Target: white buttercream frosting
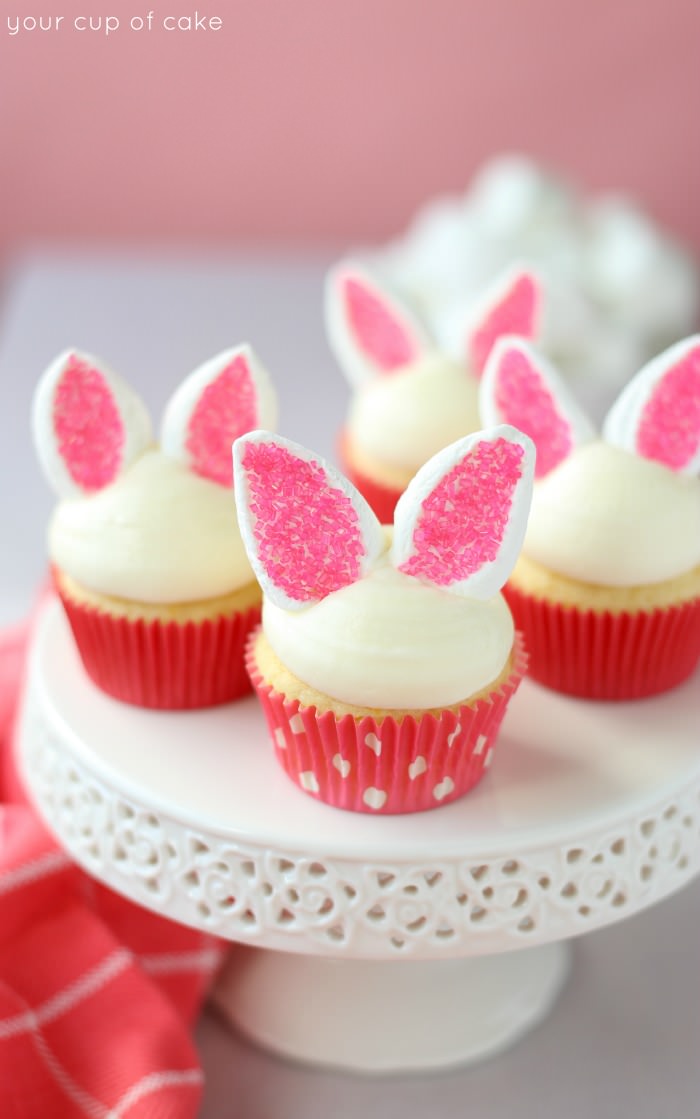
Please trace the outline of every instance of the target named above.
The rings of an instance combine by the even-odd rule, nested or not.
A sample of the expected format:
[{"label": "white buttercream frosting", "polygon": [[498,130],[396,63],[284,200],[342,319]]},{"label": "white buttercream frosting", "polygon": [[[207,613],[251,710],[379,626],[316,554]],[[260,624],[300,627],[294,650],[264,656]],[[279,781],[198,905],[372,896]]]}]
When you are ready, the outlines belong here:
[{"label": "white buttercream frosting", "polygon": [[254,580],[239,532],[232,490],[200,477],[156,449],[147,451],[113,484],[95,494],[59,503],[49,526],[49,550],[52,561],[81,585],[98,593],[146,603],[168,603],[197,601],[229,593]]},{"label": "white buttercream frosting", "polygon": [[431,354],[397,372],[376,378],[355,394],[349,412],[348,427],[353,443],[367,454],[389,465],[414,471],[444,447],[480,427],[478,407],[478,387],[476,379],[461,365],[438,354]]},{"label": "white buttercream frosting", "polygon": [[535,485],[523,551],[529,557],[561,575],[589,583],[608,586],[638,586],[661,582],[690,571],[700,563],[700,479],[678,474],[661,465],[600,441],[578,447],[573,454]]},{"label": "white buttercream frosting", "polygon": [[365,577],[301,611],[288,612],[265,600],[263,608],[263,628],[272,649],[292,673],[317,690],[350,705],[396,709],[425,709],[453,705],[485,688],[501,674],[510,654],[515,633],[509,609],[500,595],[484,601],[456,596],[401,573],[390,564],[387,551]]}]

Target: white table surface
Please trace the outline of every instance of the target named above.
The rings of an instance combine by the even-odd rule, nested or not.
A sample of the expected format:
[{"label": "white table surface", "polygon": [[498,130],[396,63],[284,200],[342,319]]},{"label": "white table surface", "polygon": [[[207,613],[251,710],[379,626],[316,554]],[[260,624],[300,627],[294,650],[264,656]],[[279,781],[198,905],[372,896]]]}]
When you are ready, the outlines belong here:
[{"label": "white table surface", "polygon": [[[0,523],[5,527],[0,544],[0,625],[20,619],[45,571],[44,532],[53,499],[35,462],[28,429],[29,402],[37,377],[56,352],[71,345],[102,356],[138,387],[157,420],[169,394],[192,366],[226,346],[248,339],[255,345],[279,388],[283,433],[330,455],[348,395],[325,342],[320,311],[324,272],[332,252],[288,256],[188,257],[181,254],[137,257],[95,254],[36,254],[17,263],[4,277],[0,317]],[[296,1067],[262,1053],[235,1036],[206,1010],[196,1031],[207,1083],[201,1119],[318,1119],[479,1116],[485,1119],[583,1118],[656,1119],[700,1114],[700,883],[662,904],[614,927],[587,935],[576,944],[572,976],[550,1019],[507,1054],[470,1069],[441,1076],[366,1080]],[[588,392],[588,403],[604,403],[599,390]]]}]

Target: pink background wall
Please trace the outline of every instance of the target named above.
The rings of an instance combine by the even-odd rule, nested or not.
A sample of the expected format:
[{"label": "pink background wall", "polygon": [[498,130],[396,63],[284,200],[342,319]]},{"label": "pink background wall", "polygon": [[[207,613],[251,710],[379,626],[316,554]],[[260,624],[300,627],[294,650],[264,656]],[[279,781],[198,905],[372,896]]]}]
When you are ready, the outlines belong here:
[{"label": "pink background wall", "polygon": [[[651,212],[700,249],[700,144],[698,140],[700,8],[697,0],[590,0],[586,5],[557,0],[298,0],[100,0],[4,0],[0,24],[0,142],[4,160],[0,248],[48,238],[243,240],[257,242],[383,237],[401,228],[419,203],[437,190],[462,188],[483,158],[506,149],[527,151],[564,169],[590,188],[616,187],[636,195]],[[200,12],[221,17],[224,26],[217,32],[130,31],[129,16],[144,15],[152,4],[157,25],[166,14]],[[7,17],[64,14],[59,31],[8,34]],[[122,27],[110,36],[71,29],[75,14],[118,14]]]}]

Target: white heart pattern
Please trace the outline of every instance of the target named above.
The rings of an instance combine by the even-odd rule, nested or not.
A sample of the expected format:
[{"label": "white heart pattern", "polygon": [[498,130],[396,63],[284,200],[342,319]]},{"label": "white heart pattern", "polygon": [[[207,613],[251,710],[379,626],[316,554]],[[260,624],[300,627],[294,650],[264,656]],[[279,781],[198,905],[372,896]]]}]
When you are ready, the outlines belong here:
[{"label": "white heart pattern", "polygon": [[442,782],[435,786],[433,790],[433,795],[436,800],[441,801],[454,790],[454,781],[449,777],[445,777]]},{"label": "white heart pattern", "polygon": [[413,762],[409,764],[408,771],[409,777],[412,781],[427,771],[427,763],[425,757],[420,755],[415,758]]},{"label": "white heart pattern", "polygon": [[285,736],[284,731],[281,727],[275,729],[274,735],[276,743],[279,749],[287,750],[287,745]]},{"label": "white heart pattern", "polygon": [[317,778],[313,771],[304,771],[299,773],[299,783],[307,792],[318,793],[319,791],[319,786]]},{"label": "white heart pattern", "polygon": [[380,739],[373,733],[371,732],[365,736],[365,744],[374,752],[377,757],[381,754],[382,744]]},{"label": "white heart pattern", "polygon": [[346,778],[351,770],[351,764],[349,760],[343,758],[338,752],[333,758],[332,761],[333,766],[338,770],[342,778]]},{"label": "white heart pattern", "polygon": [[299,735],[304,733],[304,725],[302,717],[297,713],[290,718],[289,723],[290,728],[295,735]]},{"label": "white heart pattern", "polygon": [[364,791],[362,799],[364,803],[370,808],[377,810],[381,809],[385,803],[387,798],[387,792],[373,787],[369,787]]},{"label": "white heart pattern", "polygon": [[453,732],[450,733],[447,738],[447,742],[448,748],[451,748],[454,742],[462,732],[462,728],[460,723],[457,724]]},{"label": "white heart pattern", "polygon": [[480,735],[477,740],[473,753],[476,756],[480,755],[488,741],[487,737],[484,735]]}]

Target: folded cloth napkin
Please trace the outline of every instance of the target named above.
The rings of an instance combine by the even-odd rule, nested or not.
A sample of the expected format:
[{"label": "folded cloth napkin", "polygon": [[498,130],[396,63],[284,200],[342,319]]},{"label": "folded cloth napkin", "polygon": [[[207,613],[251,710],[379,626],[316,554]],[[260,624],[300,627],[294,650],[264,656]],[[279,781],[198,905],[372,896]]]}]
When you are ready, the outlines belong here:
[{"label": "folded cloth napkin", "polygon": [[94,882],[58,847],[28,803],[13,763],[12,735],[30,625],[0,635],[0,1118],[18,1119],[187,1119],[198,1114],[203,1076],[188,1029],[225,950],[218,941],[149,913]]}]

